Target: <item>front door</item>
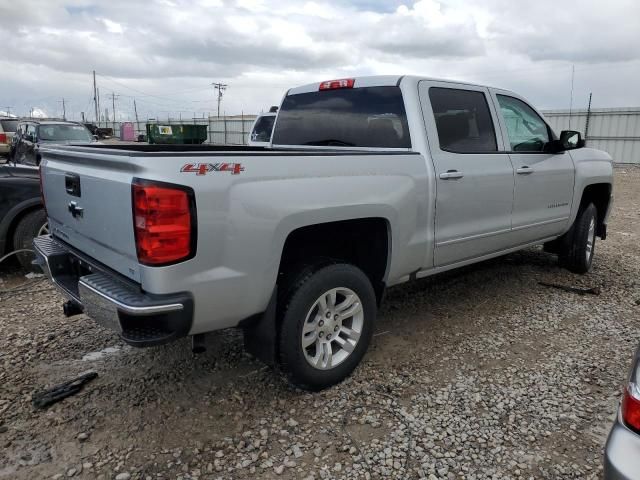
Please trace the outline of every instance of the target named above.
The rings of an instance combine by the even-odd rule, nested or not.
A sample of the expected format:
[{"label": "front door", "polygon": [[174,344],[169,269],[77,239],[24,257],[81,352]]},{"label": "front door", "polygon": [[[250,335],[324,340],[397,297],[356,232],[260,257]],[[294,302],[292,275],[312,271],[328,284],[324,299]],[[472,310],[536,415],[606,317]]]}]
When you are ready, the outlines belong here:
[{"label": "front door", "polygon": [[552,132],[541,116],[523,100],[505,92],[492,91],[496,104],[499,108],[504,140],[516,174],[515,178],[514,201],[512,223],[514,243],[529,243],[561,234],[567,225],[570,215],[574,183],[574,165],[569,153],[565,152],[554,154],[548,152],[546,146],[552,138]]},{"label": "front door", "polygon": [[509,246],[514,182],[514,171],[508,154],[504,154],[502,136],[496,134],[498,130],[497,116],[486,88],[446,82],[421,81],[419,89],[429,142],[429,147],[436,174],[436,198],[434,266],[443,266],[503,250]]}]

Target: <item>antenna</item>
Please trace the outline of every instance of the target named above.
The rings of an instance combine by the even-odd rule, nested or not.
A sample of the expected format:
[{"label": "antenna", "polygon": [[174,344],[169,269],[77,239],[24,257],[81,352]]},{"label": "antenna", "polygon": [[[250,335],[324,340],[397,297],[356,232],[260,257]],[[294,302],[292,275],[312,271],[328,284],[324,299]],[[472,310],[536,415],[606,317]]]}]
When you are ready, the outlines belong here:
[{"label": "antenna", "polygon": [[572,65],[571,84],[570,102],[569,111],[569,130],[571,130],[572,110],[573,100],[574,86],[575,66],[576,65]]}]

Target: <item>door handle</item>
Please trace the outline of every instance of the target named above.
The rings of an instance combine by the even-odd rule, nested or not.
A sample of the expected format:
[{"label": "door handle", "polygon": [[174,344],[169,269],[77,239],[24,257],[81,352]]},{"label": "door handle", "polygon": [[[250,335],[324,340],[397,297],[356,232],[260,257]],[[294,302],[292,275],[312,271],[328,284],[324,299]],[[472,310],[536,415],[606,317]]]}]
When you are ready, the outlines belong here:
[{"label": "door handle", "polygon": [[463,173],[456,170],[448,170],[447,172],[441,173],[440,172],[439,178],[445,180],[455,179],[459,179],[464,177]]},{"label": "door handle", "polygon": [[524,175],[533,173],[534,171],[531,167],[527,166],[522,166],[516,170],[516,173],[519,174]]}]

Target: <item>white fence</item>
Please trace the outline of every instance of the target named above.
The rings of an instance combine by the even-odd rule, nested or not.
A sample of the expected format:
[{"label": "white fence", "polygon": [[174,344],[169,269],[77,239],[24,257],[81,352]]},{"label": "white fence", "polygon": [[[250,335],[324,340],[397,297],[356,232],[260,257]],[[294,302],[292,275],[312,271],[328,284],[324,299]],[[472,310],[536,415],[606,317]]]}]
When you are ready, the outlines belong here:
[{"label": "white fence", "polygon": [[607,151],[613,158],[615,163],[631,163],[640,164],[640,108],[602,108],[604,109],[574,110],[570,114],[569,110],[551,110],[542,112],[552,128],[558,133],[563,130],[577,130],[586,136],[587,146]]},{"label": "white fence", "polygon": [[[197,118],[189,119],[177,119],[157,120],[153,119],[137,122],[133,122],[136,134],[136,138],[140,135],[146,135],[146,124],[173,125],[207,125],[208,137],[205,143],[214,144],[222,144],[245,145],[247,142],[250,129],[256,117],[255,115],[243,115],[245,116]],[[108,122],[102,121],[97,124],[100,128],[113,128],[114,136],[119,137],[120,133],[120,126],[122,122]]]}]

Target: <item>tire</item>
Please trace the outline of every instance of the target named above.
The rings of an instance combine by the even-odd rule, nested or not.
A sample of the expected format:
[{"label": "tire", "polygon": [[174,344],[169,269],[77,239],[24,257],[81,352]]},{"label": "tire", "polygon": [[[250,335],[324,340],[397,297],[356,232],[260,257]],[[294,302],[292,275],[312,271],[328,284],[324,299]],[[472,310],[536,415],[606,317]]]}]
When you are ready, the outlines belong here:
[{"label": "tire", "polygon": [[[25,249],[33,250],[33,239],[40,234],[46,229],[47,221],[46,215],[44,209],[37,209],[26,214],[18,223],[15,229],[13,237],[13,244],[14,250]],[[39,268],[33,266],[34,255],[32,253],[24,252],[15,255],[25,271],[39,271]]]},{"label": "tire", "polygon": [[[303,389],[317,391],[341,382],[354,370],[364,356],[372,337],[377,310],[375,293],[369,278],[358,268],[349,264],[333,264],[312,269],[304,269],[288,290],[288,298],[283,299],[284,307],[280,313],[279,346],[280,367],[291,383]],[[323,297],[327,308],[323,310]],[[303,341],[309,345],[303,347]]]},{"label": "tire", "polygon": [[561,264],[574,273],[583,274],[588,272],[591,268],[595,251],[595,246],[597,226],[597,208],[590,202],[586,207],[582,208],[579,212],[575,222],[569,234],[568,243],[560,257]]}]

